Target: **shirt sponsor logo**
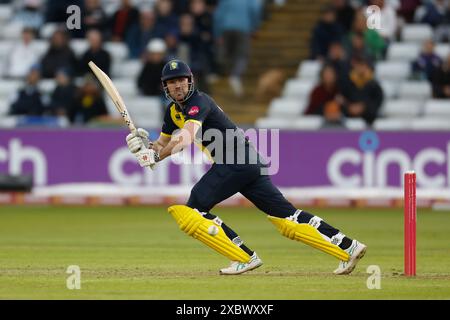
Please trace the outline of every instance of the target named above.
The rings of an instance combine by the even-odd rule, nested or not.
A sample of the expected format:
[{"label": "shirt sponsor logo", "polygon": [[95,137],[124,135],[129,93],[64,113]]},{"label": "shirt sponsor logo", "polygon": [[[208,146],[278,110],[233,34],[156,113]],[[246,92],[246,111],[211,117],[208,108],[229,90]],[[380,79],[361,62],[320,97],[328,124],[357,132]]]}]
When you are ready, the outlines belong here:
[{"label": "shirt sponsor logo", "polygon": [[189,115],[192,116],[193,116],[199,113],[199,107],[197,106],[193,106],[188,112]]}]

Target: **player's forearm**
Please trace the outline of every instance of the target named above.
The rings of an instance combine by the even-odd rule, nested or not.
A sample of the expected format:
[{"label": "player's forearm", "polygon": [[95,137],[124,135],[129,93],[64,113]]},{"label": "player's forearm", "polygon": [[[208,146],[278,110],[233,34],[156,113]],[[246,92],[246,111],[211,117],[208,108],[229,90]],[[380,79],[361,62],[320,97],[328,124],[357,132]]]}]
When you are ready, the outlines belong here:
[{"label": "player's forearm", "polygon": [[155,142],[152,147],[156,152],[160,153],[161,151],[167,144],[165,145],[163,144],[159,141],[155,141]]},{"label": "player's forearm", "polygon": [[191,144],[191,141],[187,141],[183,142],[183,140],[180,136],[181,139],[175,139],[171,140],[168,144],[159,151],[159,157],[160,161],[170,156],[183,150],[183,149]]},{"label": "player's forearm", "polygon": [[158,151],[159,153],[159,161],[166,158],[173,154],[177,153],[181,151],[192,144],[195,136],[200,127],[201,126],[192,121],[187,122],[183,128],[171,137],[170,141],[168,141],[166,145]]}]

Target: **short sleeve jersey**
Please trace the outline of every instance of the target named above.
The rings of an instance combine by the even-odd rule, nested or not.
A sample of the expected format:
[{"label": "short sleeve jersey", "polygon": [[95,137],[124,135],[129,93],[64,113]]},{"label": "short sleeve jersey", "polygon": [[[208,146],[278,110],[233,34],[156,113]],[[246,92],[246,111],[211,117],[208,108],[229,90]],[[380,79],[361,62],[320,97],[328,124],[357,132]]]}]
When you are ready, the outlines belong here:
[{"label": "short sleeve jersey", "polygon": [[[215,162],[217,162],[215,148],[208,148],[215,139],[206,139],[207,136],[221,134],[223,138],[223,149],[225,154],[232,144],[227,141],[227,131],[234,132],[239,132],[238,128],[215,102],[210,96],[200,91],[196,90],[193,94],[184,104],[183,110],[180,111],[172,102],[166,109],[161,134],[162,135],[170,137],[174,131],[184,126],[189,121],[195,122],[201,125],[201,142],[203,149],[208,149],[209,153]],[[233,142],[233,150],[237,147],[246,145],[248,143],[243,134],[238,133],[238,138],[234,137]],[[199,136],[199,132],[196,138]]]}]

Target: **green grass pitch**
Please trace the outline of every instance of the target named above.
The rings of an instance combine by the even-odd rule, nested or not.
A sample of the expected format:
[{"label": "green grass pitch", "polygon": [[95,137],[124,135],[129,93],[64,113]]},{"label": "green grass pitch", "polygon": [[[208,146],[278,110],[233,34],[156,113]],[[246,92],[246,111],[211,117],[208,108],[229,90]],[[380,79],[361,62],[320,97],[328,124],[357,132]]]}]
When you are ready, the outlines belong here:
[{"label": "green grass pitch", "polygon": [[[217,208],[213,211],[238,232],[247,245],[258,252],[264,263],[261,268],[240,276],[219,276],[218,269],[228,265],[228,260],[181,232],[165,207],[0,207],[0,299],[450,299],[450,213],[419,209],[418,226],[417,277],[409,278],[403,277],[403,214],[401,209],[335,209],[319,208],[309,210],[352,237],[356,238],[368,245],[368,252],[350,276],[335,276],[331,273],[339,264],[336,259],[303,244],[286,239],[279,234],[263,213],[251,208]],[[69,290],[66,286],[68,265],[78,265],[81,270],[81,290]],[[367,289],[367,267],[371,265],[378,265],[381,270],[381,289]]]}]

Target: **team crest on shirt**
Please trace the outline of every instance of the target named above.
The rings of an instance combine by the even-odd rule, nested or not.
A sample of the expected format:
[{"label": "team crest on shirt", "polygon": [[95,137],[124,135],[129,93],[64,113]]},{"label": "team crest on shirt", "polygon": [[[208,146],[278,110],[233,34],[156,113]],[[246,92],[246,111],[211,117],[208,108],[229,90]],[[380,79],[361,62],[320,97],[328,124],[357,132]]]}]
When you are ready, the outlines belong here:
[{"label": "team crest on shirt", "polygon": [[189,115],[192,116],[193,116],[199,113],[199,107],[197,106],[193,106],[188,112]]}]

